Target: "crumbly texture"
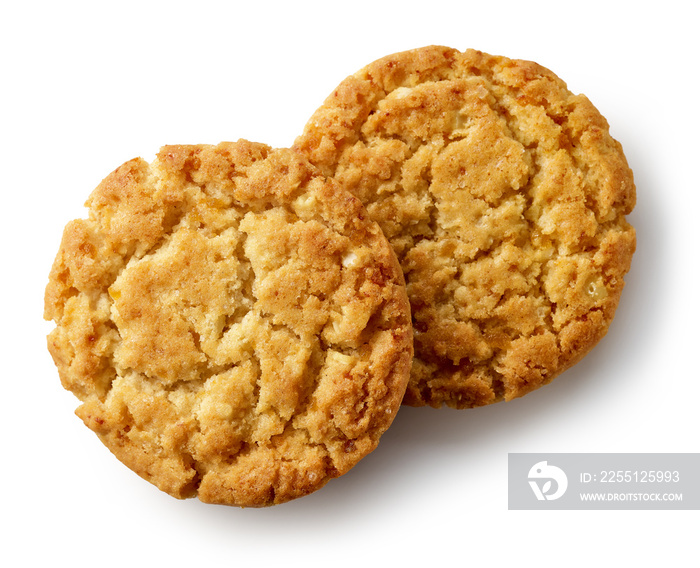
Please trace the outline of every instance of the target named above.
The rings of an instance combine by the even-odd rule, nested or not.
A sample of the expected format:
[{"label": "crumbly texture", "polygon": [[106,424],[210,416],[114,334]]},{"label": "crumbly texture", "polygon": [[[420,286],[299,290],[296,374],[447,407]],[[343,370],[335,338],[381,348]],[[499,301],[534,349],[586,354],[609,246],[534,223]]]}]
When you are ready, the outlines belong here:
[{"label": "crumbly texture", "polygon": [[405,404],[469,408],[518,397],[544,385],[587,353],[606,332],[614,314],[635,247],[635,230],[624,220],[636,204],[633,177],[619,143],[609,135],[608,124],[585,96],[572,94],[558,77],[536,63],[434,46],[388,56],[373,63],[342,82],[310,119],[295,145],[313,163],[360,198],[390,240],[403,268],[413,312],[415,356]]},{"label": "crumbly texture", "polygon": [[165,492],[179,498],[196,496],[204,502],[253,507],[281,503],[309,493],[345,472],[373,449],[399,409],[410,373],[412,346],[410,309],[401,270],[392,249],[376,223],[371,221],[358,199],[321,176],[299,154],[243,141],[215,146],[165,146],[151,165],[141,159],[130,160],[107,177],[88,198],[89,218],[68,223],[45,294],[45,316],[58,324],[47,340],[63,385],[83,402],[75,412],[122,462]]}]

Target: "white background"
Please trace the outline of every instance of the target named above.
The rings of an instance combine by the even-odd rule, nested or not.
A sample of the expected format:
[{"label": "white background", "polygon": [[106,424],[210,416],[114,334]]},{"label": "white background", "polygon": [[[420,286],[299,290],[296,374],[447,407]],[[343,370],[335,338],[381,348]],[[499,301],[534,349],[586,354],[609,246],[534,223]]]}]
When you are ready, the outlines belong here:
[{"label": "white background", "polygon": [[[0,563],[11,567],[69,560],[73,566],[273,566],[438,565],[611,565],[688,566],[697,554],[699,511],[507,511],[507,458],[509,452],[697,452],[700,392],[697,276],[699,207],[698,42],[691,2],[438,1],[258,2],[142,2],[4,2],[0,11],[0,109],[2,312],[2,518],[11,522],[0,533]],[[264,510],[207,506],[195,500],[178,501],[162,493],[121,465],[73,414],[78,400],[62,389],[44,341],[53,324],[42,321],[43,289],[66,221],[86,215],[82,204],[99,181],[121,163],[139,154],[150,161],[163,143],[209,143],[244,138],[288,147],[312,112],[344,77],[382,55],[433,43],[534,60],[554,70],[574,92],[585,93],[608,119],[635,173],[639,201],[630,219],[638,230],[638,247],[619,310],[608,335],[586,359],[546,387],[517,401],[469,411],[403,408],[377,450],[347,474],[309,497]]]}]

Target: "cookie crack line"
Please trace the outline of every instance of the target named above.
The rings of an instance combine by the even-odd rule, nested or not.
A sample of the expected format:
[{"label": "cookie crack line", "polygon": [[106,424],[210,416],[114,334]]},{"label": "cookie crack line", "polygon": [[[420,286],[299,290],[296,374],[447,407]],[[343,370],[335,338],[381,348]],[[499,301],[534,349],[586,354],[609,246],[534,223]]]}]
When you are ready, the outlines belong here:
[{"label": "cookie crack line", "polygon": [[[179,203],[171,207],[170,211],[164,211],[162,221],[160,225],[162,230],[158,238],[150,245],[143,247],[138,245],[131,251],[126,248],[121,265],[107,288],[108,293],[103,296],[109,303],[109,310],[115,309],[115,297],[111,291],[112,287],[129,268],[136,262],[153,257],[168,244],[180,224],[198,205],[195,199],[184,199]],[[155,189],[164,184],[164,179],[156,172],[152,172],[148,181],[148,186]],[[198,350],[203,353],[199,344],[199,335],[194,329],[190,329],[190,333],[193,338]],[[196,187],[202,196],[205,192],[205,183],[196,183],[190,179],[191,186]],[[119,336],[119,340],[122,341],[119,326],[110,320],[105,323],[112,327]],[[116,369],[119,365],[114,353],[111,354],[111,363]],[[153,214],[158,212],[155,204],[146,213]],[[237,223],[228,227],[220,228],[219,233],[229,228],[237,228]],[[114,252],[119,243],[110,243],[109,247]],[[111,390],[114,379],[121,375],[117,374],[112,378],[107,393]],[[126,367],[121,376],[130,369]],[[172,384],[172,391],[176,388],[176,384]],[[210,376],[217,373],[211,371]]]},{"label": "cookie crack line", "polygon": [[[512,139],[518,142],[526,151],[530,152],[531,157],[527,179],[516,192],[526,200],[524,210],[528,211],[535,205],[532,193],[534,182],[540,171],[540,162],[537,158],[539,147],[539,140],[529,142],[517,134],[518,130],[513,125],[514,118],[509,109],[498,102],[498,98],[490,85],[498,80],[494,80],[494,74],[490,73],[488,82],[484,85],[488,90],[491,96],[488,100],[489,104],[494,111],[502,117]],[[540,262],[536,268],[537,278],[536,296],[545,301],[548,309],[545,310],[545,321],[548,331],[553,332],[554,324],[552,317],[555,305],[544,291],[544,285],[542,280],[544,271],[542,269],[546,262]],[[527,215],[522,215],[521,220],[525,222],[528,228],[528,234],[533,234],[537,229],[533,221],[529,219]],[[511,97],[516,93],[511,89]]]}]

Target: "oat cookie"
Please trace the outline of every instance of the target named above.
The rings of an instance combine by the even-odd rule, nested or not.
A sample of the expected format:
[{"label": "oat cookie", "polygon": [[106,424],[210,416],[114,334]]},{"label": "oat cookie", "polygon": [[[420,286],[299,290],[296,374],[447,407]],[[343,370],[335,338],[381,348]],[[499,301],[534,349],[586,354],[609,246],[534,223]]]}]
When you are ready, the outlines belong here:
[{"label": "oat cookie", "polygon": [[58,324],[47,340],[64,386],[83,402],[75,412],[122,462],[165,492],[179,498],[196,496],[205,502],[244,506],[278,504],[309,493],[345,472],[373,449],[399,409],[410,373],[412,346],[410,310],[401,271],[390,245],[355,197],[322,177],[297,153],[243,141],[217,145],[165,146],[153,163],[132,159],[110,174],[88,198],[89,218],[68,223],[45,294],[45,316]]},{"label": "oat cookie", "polygon": [[513,60],[470,50],[463,53],[444,47],[427,47],[382,58],[343,81],[314,114],[295,144],[320,169],[358,196],[389,238],[404,270],[413,313],[415,358],[405,404],[469,408],[518,397],[546,383],[579,360],[605,335],[617,306],[635,246],[635,230],[624,220],[635,204],[635,185],[620,144],[609,135],[607,122],[584,95],[573,95],[556,75],[533,62]]}]

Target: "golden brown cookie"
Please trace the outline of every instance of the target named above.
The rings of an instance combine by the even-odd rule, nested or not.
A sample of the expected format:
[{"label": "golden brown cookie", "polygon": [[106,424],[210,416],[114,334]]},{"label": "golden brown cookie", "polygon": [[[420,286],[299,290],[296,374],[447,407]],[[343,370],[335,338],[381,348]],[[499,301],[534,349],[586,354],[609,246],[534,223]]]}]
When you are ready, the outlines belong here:
[{"label": "golden brown cookie", "polygon": [[556,75],[533,62],[513,60],[470,50],[463,53],[444,47],[428,47],[384,57],[344,80],[312,117],[294,145],[327,175],[332,176],[361,200],[389,238],[403,268],[413,312],[415,358],[405,404],[469,408],[518,397],[546,383],[579,360],[605,335],[617,306],[635,246],[635,230],[624,220],[635,204],[635,185],[620,144],[609,135],[607,122],[584,95],[573,95]]},{"label": "golden brown cookie", "polygon": [[266,506],[306,495],[345,472],[373,449],[399,409],[411,369],[412,345],[410,310],[400,267],[386,239],[355,197],[322,177],[297,153],[243,141],[212,146],[165,146],[153,163],[132,159],[110,174],[88,198],[89,218],[68,223],[45,294],[45,316],[58,324],[47,340],[63,384],[83,402],[76,412],[122,462],[165,492],[179,498],[196,496],[204,502],[244,506]]}]

